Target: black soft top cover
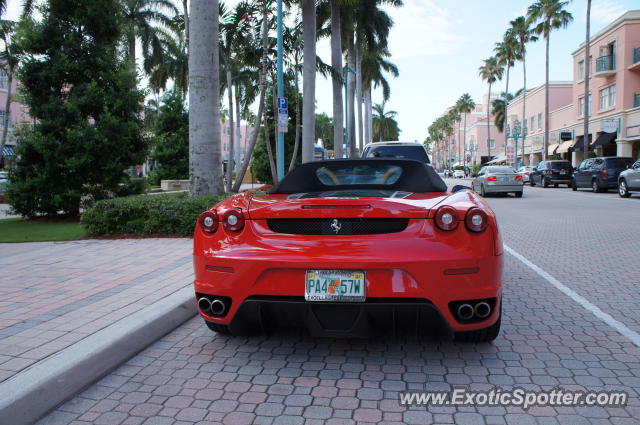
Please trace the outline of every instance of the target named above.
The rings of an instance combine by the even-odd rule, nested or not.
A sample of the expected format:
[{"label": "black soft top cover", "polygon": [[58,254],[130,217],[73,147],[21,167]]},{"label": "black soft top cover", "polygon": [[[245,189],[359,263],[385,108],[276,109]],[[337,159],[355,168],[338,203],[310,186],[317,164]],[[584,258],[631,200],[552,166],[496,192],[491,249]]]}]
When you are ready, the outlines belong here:
[{"label": "black soft top cover", "polygon": [[[286,175],[283,180],[268,192],[272,194],[287,194],[358,189],[369,189],[399,191],[418,193],[429,192],[446,192],[447,188],[445,183],[431,166],[419,161],[404,159],[384,159],[373,158],[369,159],[356,159],[317,161],[306,163],[299,166]],[[388,184],[370,183],[359,183],[339,184],[342,182],[327,184],[326,178],[324,183],[319,177],[324,169],[346,168],[353,167],[354,173],[359,169],[367,169],[368,164],[377,168],[392,167],[400,167],[402,171],[397,178],[388,179]]]}]

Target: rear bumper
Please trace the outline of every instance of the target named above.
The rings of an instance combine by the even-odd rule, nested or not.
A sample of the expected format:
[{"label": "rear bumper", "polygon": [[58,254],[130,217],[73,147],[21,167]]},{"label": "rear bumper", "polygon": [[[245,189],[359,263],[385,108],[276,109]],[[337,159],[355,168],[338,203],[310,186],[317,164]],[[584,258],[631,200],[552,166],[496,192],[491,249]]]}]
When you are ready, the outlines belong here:
[{"label": "rear bumper", "polygon": [[[496,252],[495,235],[492,227],[479,234],[471,234],[463,226],[452,232],[444,232],[434,229],[431,220],[411,220],[406,231],[388,235],[370,235],[365,238],[287,235],[270,233],[266,238],[247,239],[237,245],[222,243],[213,251],[205,238],[194,238],[195,293],[229,297],[232,301],[228,312],[222,317],[213,317],[199,312],[205,320],[241,329],[243,321],[257,327],[255,315],[261,312],[275,313],[278,321],[307,327],[312,331],[317,324],[314,309],[336,309],[352,315],[357,309],[375,329],[381,327],[381,323],[404,311],[417,311],[421,327],[447,328],[446,333],[479,329],[492,325],[498,318],[496,312],[478,323],[459,323],[448,307],[450,302],[494,298],[500,301],[502,278],[503,256]],[[305,274],[308,269],[336,269],[365,271],[366,277],[366,303],[311,303],[304,300]],[[356,332],[367,327],[360,322],[342,333]],[[264,227],[258,232],[259,223],[252,221],[248,225],[253,226],[256,235],[262,234]],[[297,312],[291,318],[284,314],[289,310]],[[385,306],[379,306],[379,300],[385,300]],[[336,329],[323,328],[331,333]]]},{"label": "rear bumper", "polygon": [[519,192],[523,191],[523,187],[522,183],[517,185],[485,185],[485,192],[490,193],[504,193]]}]

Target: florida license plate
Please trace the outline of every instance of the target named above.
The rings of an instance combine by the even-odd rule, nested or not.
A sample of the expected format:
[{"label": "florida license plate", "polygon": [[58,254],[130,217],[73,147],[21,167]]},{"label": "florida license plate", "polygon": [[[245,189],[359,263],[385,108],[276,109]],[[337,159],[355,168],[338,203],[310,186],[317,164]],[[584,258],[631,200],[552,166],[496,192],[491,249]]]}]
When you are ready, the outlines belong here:
[{"label": "florida license plate", "polygon": [[307,270],[305,282],[305,300],[310,301],[360,302],[364,302],[366,298],[365,291],[366,283],[364,271],[338,270]]}]

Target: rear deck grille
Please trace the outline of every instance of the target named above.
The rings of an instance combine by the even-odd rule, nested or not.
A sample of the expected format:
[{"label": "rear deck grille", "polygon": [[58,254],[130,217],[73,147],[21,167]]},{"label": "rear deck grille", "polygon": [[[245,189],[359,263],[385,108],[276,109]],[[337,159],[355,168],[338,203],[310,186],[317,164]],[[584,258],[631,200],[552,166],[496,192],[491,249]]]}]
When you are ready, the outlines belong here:
[{"label": "rear deck grille", "polygon": [[274,232],[279,233],[309,235],[361,235],[394,233],[400,232],[406,229],[409,219],[405,218],[344,218],[330,219],[322,218],[312,218],[308,219],[267,219],[269,228]]}]

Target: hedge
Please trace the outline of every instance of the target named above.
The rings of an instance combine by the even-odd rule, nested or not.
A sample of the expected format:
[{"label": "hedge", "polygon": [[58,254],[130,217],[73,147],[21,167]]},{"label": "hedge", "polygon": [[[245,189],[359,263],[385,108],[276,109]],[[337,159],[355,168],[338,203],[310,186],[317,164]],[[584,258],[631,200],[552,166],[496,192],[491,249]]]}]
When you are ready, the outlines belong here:
[{"label": "hedge", "polygon": [[175,194],[151,195],[143,195],[109,199],[98,201],[94,207],[86,210],[82,213],[82,223],[90,236],[107,236],[124,234],[146,236],[154,235],[163,236],[189,236],[193,234],[195,222],[200,213],[208,209],[223,199],[227,195],[206,195],[194,197],[189,197],[187,193],[179,193]]}]

